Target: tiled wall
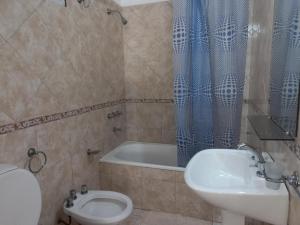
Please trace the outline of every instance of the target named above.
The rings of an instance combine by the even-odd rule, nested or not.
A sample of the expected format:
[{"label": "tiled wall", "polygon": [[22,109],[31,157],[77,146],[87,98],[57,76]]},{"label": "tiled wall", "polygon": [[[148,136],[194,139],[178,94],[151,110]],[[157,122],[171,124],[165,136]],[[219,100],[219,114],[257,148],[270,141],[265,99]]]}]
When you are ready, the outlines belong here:
[{"label": "tiled wall", "polygon": [[[51,0],[0,0],[0,131],[0,163],[10,163],[23,167],[28,159],[26,155],[28,147],[34,147],[41,151],[45,151],[48,156],[48,162],[46,166],[37,176],[42,190],[43,206],[40,225],[54,225],[59,214],[64,200],[71,188],[79,188],[81,184],[85,183],[92,188],[98,188],[98,172],[97,157],[88,157],[85,151],[89,148],[102,150],[102,154],[125,140],[126,136],[125,124],[126,118],[124,101],[118,101],[125,98],[122,26],[118,17],[108,16],[105,11],[107,7],[118,8],[111,0],[93,0],[91,8],[81,8],[76,0],[67,0],[68,8],[56,4]],[[107,113],[117,110],[122,111],[124,116],[107,121]],[[124,131],[117,133],[111,132],[114,126],[121,127]],[[14,131],[9,134],[5,131]],[[36,120],[25,121],[32,118]],[[11,126],[1,127],[6,124]],[[22,126],[31,128],[23,129]],[[51,120],[55,122],[45,123]]]},{"label": "tiled wall", "polygon": [[[160,3],[150,4],[127,7],[123,8],[123,13],[129,22],[123,29],[124,35],[125,77],[126,99],[173,99],[172,40],[172,5],[169,1]],[[146,141],[165,143],[175,143],[175,127],[173,103],[139,103],[135,102],[126,104],[127,112],[127,136],[129,140]]]},{"label": "tiled wall", "polygon": [[[273,14],[274,0],[268,0],[262,1],[256,0],[252,0],[251,3],[253,7],[251,20],[252,30],[250,38],[250,45],[251,49],[249,53],[250,68],[249,81],[249,94],[248,99],[250,104],[255,103],[256,109],[262,113],[268,114],[269,85],[271,61],[272,45],[273,19]],[[253,114],[251,106],[248,113]]]},{"label": "tiled wall", "polygon": [[[254,8],[253,12],[252,23],[259,26],[258,32],[255,32],[251,39],[251,63],[249,79],[249,96],[248,113],[249,115],[258,114],[268,114],[269,81],[270,77],[271,48],[272,44],[271,42],[273,21],[273,13],[272,9],[274,4],[274,0],[267,0],[263,1],[257,0],[250,1]],[[247,129],[247,142],[261,150],[270,152],[274,159],[284,165],[287,174],[291,174],[295,170],[300,171],[300,159],[299,148],[300,140],[299,136],[295,142],[271,141],[260,141],[249,123]],[[299,214],[300,204],[300,198],[289,185],[288,187],[290,192],[290,206],[289,225],[298,225],[300,220]]]}]

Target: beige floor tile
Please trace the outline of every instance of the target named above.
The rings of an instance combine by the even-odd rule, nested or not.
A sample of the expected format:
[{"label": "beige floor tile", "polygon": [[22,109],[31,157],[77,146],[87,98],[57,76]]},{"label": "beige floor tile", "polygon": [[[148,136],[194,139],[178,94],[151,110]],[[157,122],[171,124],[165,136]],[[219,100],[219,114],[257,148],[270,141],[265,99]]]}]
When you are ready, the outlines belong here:
[{"label": "beige floor tile", "polygon": [[117,225],[142,225],[145,219],[148,212],[149,211],[146,211],[138,209],[134,209],[131,215],[124,221],[123,221]]},{"label": "beige floor tile", "polygon": [[[210,221],[201,220],[196,218],[188,217],[177,214],[149,211],[144,211],[144,215],[143,213],[144,218],[142,221],[142,225],[212,225],[212,222]],[[135,223],[132,224],[135,225]]]},{"label": "beige floor tile", "polygon": [[194,218],[190,217],[184,217],[184,225],[212,225],[212,222],[211,221],[207,221]]},{"label": "beige floor tile", "polygon": [[181,225],[179,224],[178,223],[177,217],[178,215],[176,214],[166,213],[150,211],[146,216],[145,220],[143,225]]}]

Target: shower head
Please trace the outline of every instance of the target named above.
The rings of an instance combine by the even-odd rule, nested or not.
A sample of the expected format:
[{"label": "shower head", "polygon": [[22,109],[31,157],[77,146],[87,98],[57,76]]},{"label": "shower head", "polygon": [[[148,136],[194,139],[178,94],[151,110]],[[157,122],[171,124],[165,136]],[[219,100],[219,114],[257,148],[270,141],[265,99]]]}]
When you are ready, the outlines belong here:
[{"label": "shower head", "polygon": [[123,16],[120,11],[116,10],[113,10],[108,8],[107,10],[107,14],[110,15],[116,13],[120,16],[122,24],[125,25],[129,22],[123,17]]}]

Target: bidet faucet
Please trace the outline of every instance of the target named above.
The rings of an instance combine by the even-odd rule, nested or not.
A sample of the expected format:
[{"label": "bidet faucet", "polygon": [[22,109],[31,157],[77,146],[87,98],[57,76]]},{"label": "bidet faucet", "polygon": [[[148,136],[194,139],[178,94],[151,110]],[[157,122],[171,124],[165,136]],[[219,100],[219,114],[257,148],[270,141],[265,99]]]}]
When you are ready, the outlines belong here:
[{"label": "bidet faucet", "polygon": [[88,193],[88,189],[87,185],[83,184],[81,187],[81,194],[84,195]]},{"label": "bidet faucet", "polygon": [[71,189],[73,190],[70,190],[70,197],[72,200],[76,200],[77,198],[77,193],[75,189]]},{"label": "bidet faucet", "polygon": [[66,199],[66,208],[70,208],[74,206],[73,199],[70,197]]},{"label": "bidet faucet", "polygon": [[237,146],[237,150],[244,150],[249,151],[254,154],[257,158],[258,159],[257,162],[256,167],[258,167],[257,176],[260,177],[264,177],[265,175],[264,170],[264,166],[265,162],[264,157],[263,157],[261,152],[257,150],[253,147],[247,144],[243,143],[242,143]]}]

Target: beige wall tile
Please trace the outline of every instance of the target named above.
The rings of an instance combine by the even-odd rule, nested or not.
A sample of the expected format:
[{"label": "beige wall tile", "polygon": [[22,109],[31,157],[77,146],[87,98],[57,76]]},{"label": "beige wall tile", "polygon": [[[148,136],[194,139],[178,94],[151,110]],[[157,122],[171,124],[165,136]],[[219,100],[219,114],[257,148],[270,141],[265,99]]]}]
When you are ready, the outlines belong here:
[{"label": "beige wall tile", "polygon": [[143,168],[143,177],[146,179],[154,179],[162,181],[175,182],[176,180],[176,173],[175,171],[167,170],[156,169],[148,168]]},{"label": "beige wall tile", "polygon": [[163,143],[170,144],[174,144],[175,146],[176,142],[176,129],[162,129],[162,135],[161,142]]},{"label": "beige wall tile", "polygon": [[187,185],[182,183],[176,183],[176,208],[179,213],[183,215],[188,216],[199,218],[205,220],[212,221],[213,217],[213,213],[214,207],[209,204],[203,200],[195,193],[189,189]]},{"label": "beige wall tile", "polygon": [[10,44],[22,55],[27,64],[34,68],[35,72],[36,70],[39,75],[41,75],[53,66],[56,61],[61,57],[62,51],[54,35],[50,33],[47,27],[42,20],[40,16],[36,13],[34,13],[9,40]]},{"label": "beige wall tile", "polygon": [[[124,44],[125,82],[126,94],[126,98],[173,98],[173,84],[172,41],[172,4],[166,2],[161,3],[151,4],[137,6],[127,7],[123,9],[124,16],[128,19],[129,23],[123,28]],[[127,136],[130,140],[134,140],[150,142],[175,143],[174,126],[174,113],[171,109],[173,104],[155,104],[151,105],[145,104],[127,104],[128,115],[127,120],[127,127],[128,131]]]},{"label": "beige wall tile", "polygon": [[142,204],[144,209],[155,210],[157,210],[165,212],[176,212],[176,206],[175,208],[176,200],[176,190],[175,183],[173,182],[169,182],[152,179],[144,179],[143,182],[143,192],[142,196],[143,200]]},{"label": "beige wall tile", "polygon": [[30,15],[30,12],[24,3],[24,6],[20,1],[16,0],[2,0],[0,3],[0,32],[3,37],[8,38],[15,32]]},{"label": "beige wall tile", "polygon": [[130,166],[124,165],[112,164],[110,165],[111,169],[111,172],[112,176],[129,177],[139,178],[143,176],[143,168],[141,167]]},{"label": "beige wall tile", "polygon": [[[122,26],[118,17],[109,17],[105,12],[107,7],[117,7],[111,0],[99,1],[93,1],[93,7],[82,9],[76,1],[68,1],[67,9],[49,0],[8,1],[4,0],[0,4],[0,121],[1,125],[38,116],[65,111],[84,106],[125,98],[124,77],[124,63]],[[0,136],[0,163],[10,163],[22,167],[26,166],[28,148],[33,147],[46,152],[48,159],[47,165],[37,177],[40,183],[43,197],[43,208],[40,223],[44,225],[53,225],[61,214],[62,204],[70,189],[75,187],[78,191],[81,184],[86,184],[92,189],[111,185],[111,181],[104,184],[103,179],[99,179],[98,157],[123,142],[126,138],[126,127],[125,104],[105,110],[102,110],[31,128]],[[123,116],[113,121],[106,122],[107,112],[117,109],[123,111]],[[91,157],[86,156],[87,148],[102,150],[99,155]],[[122,132],[114,135],[112,131],[113,126],[122,127]]]},{"label": "beige wall tile", "polygon": [[138,208],[142,208],[143,192],[142,193],[143,187],[142,179],[140,177],[132,176],[121,176],[113,174],[112,177],[112,190],[115,191],[120,192],[124,194],[129,196],[132,200],[135,207]]}]

